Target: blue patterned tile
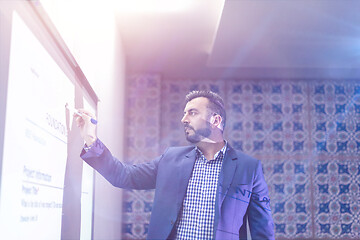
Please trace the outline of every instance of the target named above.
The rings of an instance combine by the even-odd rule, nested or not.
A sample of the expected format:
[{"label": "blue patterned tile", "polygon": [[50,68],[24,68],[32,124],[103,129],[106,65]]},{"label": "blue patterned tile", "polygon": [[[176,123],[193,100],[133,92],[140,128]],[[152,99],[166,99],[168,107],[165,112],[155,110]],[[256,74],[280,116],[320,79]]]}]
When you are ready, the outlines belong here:
[{"label": "blue patterned tile", "polygon": [[275,206],[274,213],[284,213],[285,211],[285,207],[284,209],[285,203],[286,202],[282,202],[278,203],[275,203]]},{"label": "blue patterned tile", "polygon": [[146,235],[148,234],[149,224],[143,224],[144,230],[143,234]]},{"label": "blue patterned tile", "polygon": [[294,153],[296,151],[300,151],[304,150],[304,141],[293,141],[293,149]]},{"label": "blue patterned tile", "polygon": [[326,122],[320,122],[316,124],[316,131],[326,131]]},{"label": "blue patterned tile", "polygon": [[337,163],[338,167],[338,173],[341,174],[350,174],[349,172],[348,165],[346,164],[341,164]]},{"label": "blue patterned tile", "polygon": [[257,121],[253,122],[253,130],[256,131],[262,131],[263,130],[263,126],[262,122],[255,122]]},{"label": "blue patterned tile", "polygon": [[360,94],[360,86],[355,86],[354,89],[354,95],[359,94]]},{"label": "blue patterned tile", "polygon": [[282,125],[283,125],[282,121],[278,122],[273,123],[273,127],[272,130],[275,131],[282,131],[283,129]]},{"label": "blue patterned tile", "polygon": [[346,142],[336,142],[337,148],[337,152],[342,152],[347,151],[347,147],[348,141],[344,141]]},{"label": "blue patterned tile", "polygon": [[292,93],[295,94],[302,94],[303,93],[302,90],[301,85],[292,85]]},{"label": "blue patterned tile", "polygon": [[180,92],[180,88],[179,85],[175,84],[170,84],[170,92],[173,93],[179,93]]},{"label": "blue patterned tile", "polygon": [[241,141],[234,141],[233,144],[234,148],[242,151],[243,149],[243,142]]},{"label": "blue patterned tile", "polygon": [[325,94],[325,86],[323,85],[317,85],[319,86],[315,86],[315,90],[314,94]]},{"label": "blue patterned tile", "polygon": [[296,233],[296,234],[303,233],[307,232],[306,231],[307,223],[303,223],[305,224],[296,224],[296,230],[297,228]]},{"label": "blue patterned tile", "polygon": [[304,193],[305,191],[305,184],[295,184],[295,194]]},{"label": "blue patterned tile", "polygon": [[296,131],[303,131],[304,129],[303,128],[303,124],[300,122],[293,122],[293,129],[294,133]]},{"label": "blue patterned tile", "polygon": [[259,151],[263,150],[264,146],[264,141],[254,141],[253,144],[254,151]]},{"label": "blue patterned tile", "polygon": [[339,85],[335,85],[335,94],[345,94],[345,90],[344,86]]},{"label": "blue patterned tile", "polygon": [[295,174],[304,173],[305,175],[305,168],[303,164],[296,164],[295,162],[294,167],[294,172]]},{"label": "blue patterned tile", "polygon": [[123,204],[123,210],[126,212],[132,212],[132,203],[134,202],[130,201],[128,202],[124,201]]},{"label": "blue patterned tile", "polygon": [[253,93],[257,94],[258,93],[262,93],[262,87],[258,85],[253,85]]},{"label": "blue patterned tile", "polygon": [[318,184],[319,191],[318,189],[319,193],[329,193],[328,188],[329,190],[329,185],[327,184]]},{"label": "blue patterned tile", "polygon": [[273,86],[272,87],[272,93],[278,94],[276,93],[282,93],[281,89],[281,85],[275,85]]},{"label": "blue patterned tile", "polygon": [[273,150],[276,151],[284,151],[283,148],[283,142],[281,141],[273,141]]},{"label": "blue patterned tile", "polygon": [[327,203],[320,203],[319,205],[319,209],[318,214],[324,213],[328,213],[330,212],[329,207],[330,202],[325,202]]},{"label": "blue patterned tile", "polygon": [[151,212],[152,208],[152,202],[150,202],[144,201],[144,212]]},{"label": "blue patterned tile", "polygon": [[242,113],[242,104],[234,104],[233,103],[232,108],[234,111],[234,112],[238,113]]},{"label": "blue patterned tile", "polygon": [[326,114],[325,109],[325,104],[315,104],[315,112],[317,113]]},{"label": "blue patterned tile", "polygon": [[284,233],[285,235],[286,231],[285,233],[286,224],[275,224],[275,232],[278,233]]},{"label": "blue patterned tile", "polygon": [[232,89],[233,93],[242,93],[242,85],[236,85],[235,86],[234,85]]},{"label": "blue patterned tile", "polygon": [[335,104],[335,114],[344,113],[345,113],[346,104]]},{"label": "blue patterned tile", "polygon": [[278,173],[284,173],[284,163],[280,163],[282,164],[274,164],[273,174]]},{"label": "blue patterned tile", "polygon": [[340,189],[339,195],[349,193],[349,188],[350,184],[339,184],[339,191]]},{"label": "blue patterned tile", "polygon": [[350,204],[346,203],[341,203],[340,201],[339,205],[340,203],[340,213],[347,213],[352,214],[350,210]]},{"label": "blue patterned tile", "polygon": [[360,123],[356,123],[356,127],[355,132],[356,132],[360,131]]},{"label": "blue patterned tile", "polygon": [[321,233],[330,233],[330,224],[326,223],[328,224],[323,224],[319,223]]},{"label": "blue patterned tile", "polygon": [[292,104],[292,110],[293,108],[292,113],[301,113],[302,112],[302,108],[303,104]]},{"label": "blue patterned tile", "polygon": [[219,86],[217,85],[210,84],[210,91],[217,93],[220,93]]},{"label": "blue patterned tile", "polygon": [[351,232],[351,228],[352,224],[341,224],[341,234],[346,234]]},{"label": "blue patterned tile", "polygon": [[261,113],[263,108],[263,104],[253,104],[253,113]]},{"label": "blue patterned tile", "polygon": [[326,141],[324,141],[320,142],[316,141],[316,147],[318,151],[323,152],[327,152],[327,148],[326,145],[327,147]]},{"label": "blue patterned tile", "polygon": [[355,109],[355,113],[358,114],[360,114],[360,104],[358,105],[359,104],[354,104]]},{"label": "blue patterned tile", "polygon": [[325,164],[318,164],[317,173],[318,174],[327,174],[328,172],[328,163],[323,163]]},{"label": "blue patterned tile", "polygon": [[277,193],[284,193],[284,184],[274,184],[276,194]]},{"label": "blue patterned tile", "polygon": [[295,202],[296,206],[296,213],[303,213],[301,212],[306,213],[306,208],[305,203],[299,203]]},{"label": "blue patterned tile", "polygon": [[242,123],[243,122],[235,122],[233,125],[233,126],[232,130],[236,130],[241,131],[243,130]]},{"label": "blue patterned tile", "polygon": [[343,131],[347,132],[346,127],[346,123],[342,122],[337,122],[336,125],[336,131]]},{"label": "blue patterned tile", "polygon": [[272,109],[273,113],[280,113],[281,115],[282,111],[282,104],[272,104]]},{"label": "blue patterned tile", "polygon": [[128,234],[132,234],[132,230],[133,224],[129,223],[131,224],[127,223],[129,224],[123,224],[123,232],[127,233]]}]

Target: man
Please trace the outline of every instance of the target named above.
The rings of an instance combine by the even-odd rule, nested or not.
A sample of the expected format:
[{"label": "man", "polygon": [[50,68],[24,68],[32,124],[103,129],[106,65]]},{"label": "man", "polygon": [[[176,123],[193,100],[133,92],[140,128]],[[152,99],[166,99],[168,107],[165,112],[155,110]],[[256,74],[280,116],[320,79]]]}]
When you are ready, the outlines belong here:
[{"label": "man", "polygon": [[196,146],[168,148],[161,156],[147,163],[132,165],[125,165],[112,156],[110,152],[95,135],[95,125],[90,122],[91,115],[85,111],[82,117],[78,117],[77,121],[86,144],[81,156],[86,162],[94,168],[116,187],[136,189],[156,189],[148,235],[148,239],[246,239],[246,221],[248,221],[252,239],[274,239],[274,234],[267,186],[263,175],[260,161],[233,149],[223,138],[223,130],[225,126],[226,118],[223,101],[220,96],[212,92],[204,91],[192,91],[186,97],[186,104],[181,122],[183,123],[187,140]]}]

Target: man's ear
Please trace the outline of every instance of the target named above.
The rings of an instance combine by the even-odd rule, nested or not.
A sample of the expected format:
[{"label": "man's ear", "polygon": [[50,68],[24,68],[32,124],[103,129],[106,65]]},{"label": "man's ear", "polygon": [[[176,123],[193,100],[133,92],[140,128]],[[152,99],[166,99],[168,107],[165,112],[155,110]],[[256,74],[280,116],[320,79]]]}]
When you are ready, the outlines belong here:
[{"label": "man's ear", "polygon": [[210,118],[210,123],[216,125],[220,126],[219,125],[221,124],[222,120],[221,116],[219,115],[215,115]]}]

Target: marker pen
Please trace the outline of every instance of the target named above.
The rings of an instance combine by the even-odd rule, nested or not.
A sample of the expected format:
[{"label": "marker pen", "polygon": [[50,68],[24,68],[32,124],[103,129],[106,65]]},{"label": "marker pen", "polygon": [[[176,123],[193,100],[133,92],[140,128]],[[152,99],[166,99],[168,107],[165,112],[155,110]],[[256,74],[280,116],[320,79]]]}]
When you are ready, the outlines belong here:
[{"label": "marker pen", "polygon": [[[81,117],[83,116],[83,113],[81,113],[77,110],[76,109],[69,106],[70,105],[66,103],[65,107],[70,111],[74,112],[76,114]],[[91,121],[90,119],[91,123],[92,123],[96,125],[98,123],[96,119],[92,118],[91,117]]]}]

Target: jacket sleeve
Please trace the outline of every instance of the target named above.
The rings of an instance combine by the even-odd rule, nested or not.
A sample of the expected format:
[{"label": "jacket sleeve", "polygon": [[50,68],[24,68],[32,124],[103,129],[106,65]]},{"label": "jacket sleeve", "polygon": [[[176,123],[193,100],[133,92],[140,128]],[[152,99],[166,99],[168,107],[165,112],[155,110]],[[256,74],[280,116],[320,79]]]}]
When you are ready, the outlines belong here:
[{"label": "jacket sleeve", "polygon": [[275,239],[274,232],[274,225],[273,220],[271,215],[270,204],[270,198],[269,198],[267,185],[264,178],[261,164],[258,159],[258,163],[256,167],[256,172],[254,178],[253,190],[248,209],[248,215],[249,227],[252,239]]},{"label": "jacket sleeve", "polygon": [[162,156],[159,157],[147,163],[138,164],[132,165],[124,164],[114,157],[104,144],[98,139],[97,139],[93,147],[88,151],[83,150],[80,156],[86,162],[110,182],[113,186],[122,188],[131,189],[154,189],[156,184],[156,180],[158,164]]}]

